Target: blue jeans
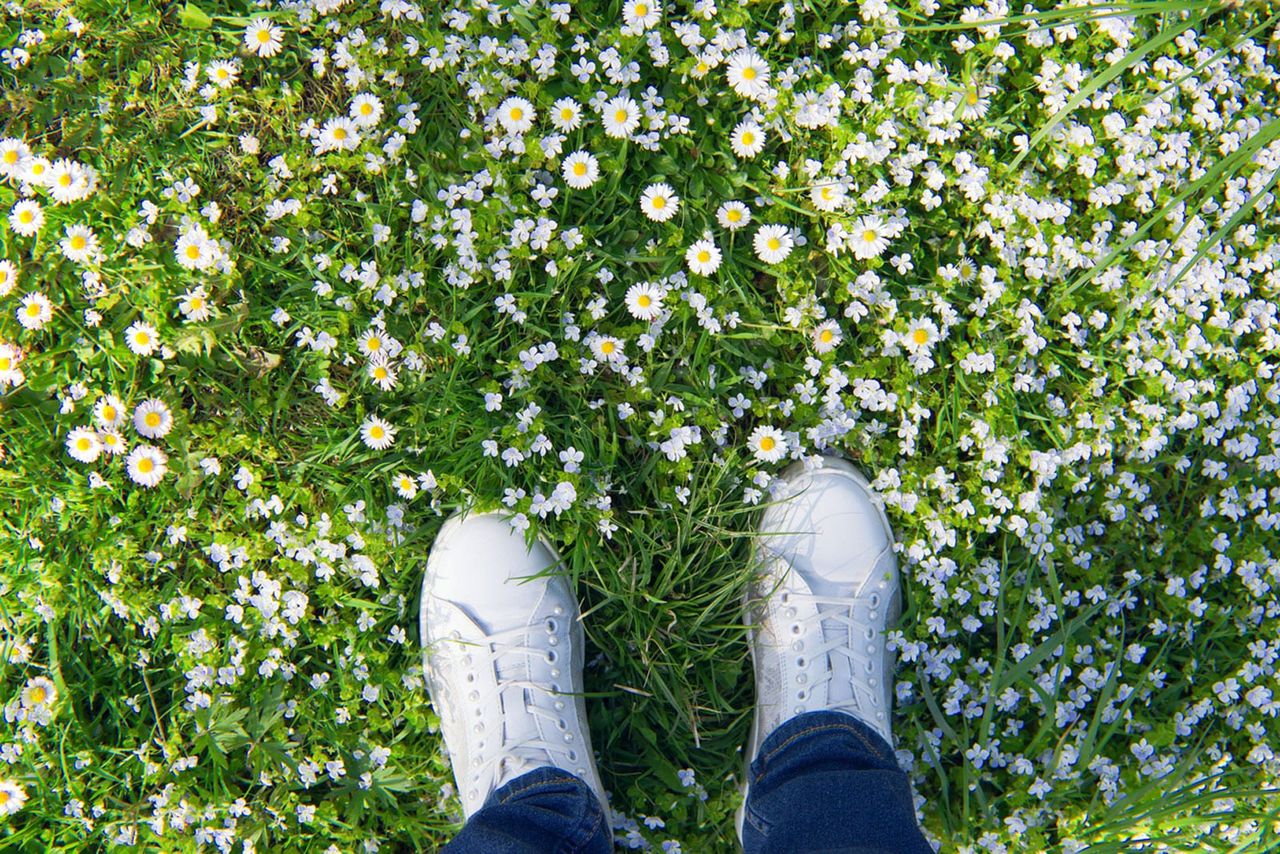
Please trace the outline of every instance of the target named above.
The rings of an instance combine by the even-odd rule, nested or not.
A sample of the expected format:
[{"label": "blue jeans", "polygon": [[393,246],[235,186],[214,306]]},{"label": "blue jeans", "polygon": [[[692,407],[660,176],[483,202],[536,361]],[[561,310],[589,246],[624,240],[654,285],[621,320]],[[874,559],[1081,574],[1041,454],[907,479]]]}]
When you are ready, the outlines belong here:
[{"label": "blue jeans", "polygon": [[[785,722],[766,738],[751,766],[743,841],[746,854],[934,854],[917,826],[909,780],[897,765],[892,748],[867,725],[840,711],[808,712]],[[604,813],[590,787],[576,776],[554,768],[538,768],[497,789],[444,850],[444,854],[608,854],[610,847]]]}]

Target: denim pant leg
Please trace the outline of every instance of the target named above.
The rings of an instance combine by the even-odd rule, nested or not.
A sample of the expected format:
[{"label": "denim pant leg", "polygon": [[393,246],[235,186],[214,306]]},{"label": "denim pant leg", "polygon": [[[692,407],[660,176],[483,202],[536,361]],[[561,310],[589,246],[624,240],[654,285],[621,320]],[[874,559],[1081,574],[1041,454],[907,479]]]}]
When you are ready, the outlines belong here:
[{"label": "denim pant leg", "polygon": [[609,854],[612,848],[604,811],[592,789],[581,779],[557,768],[542,767],[521,775],[493,792],[482,807],[470,817],[460,833],[443,849],[442,854]]},{"label": "denim pant leg", "polygon": [[848,714],[832,710],[803,713],[782,724],[766,738],[750,768],[750,787],[746,804],[743,838],[745,854],[934,854],[918,827],[908,777],[897,765],[892,748],[872,729]]}]

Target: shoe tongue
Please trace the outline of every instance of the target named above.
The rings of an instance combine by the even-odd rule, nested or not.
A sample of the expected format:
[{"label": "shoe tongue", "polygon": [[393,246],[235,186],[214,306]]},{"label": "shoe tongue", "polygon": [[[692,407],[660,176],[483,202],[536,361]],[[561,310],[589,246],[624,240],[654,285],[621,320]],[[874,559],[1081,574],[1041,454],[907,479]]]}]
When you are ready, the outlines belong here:
[{"label": "shoe tongue", "polygon": [[539,724],[543,719],[527,710],[534,703],[536,692],[522,684],[506,684],[513,681],[522,682],[536,681],[530,671],[533,666],[533,653],[509,651],[495,655],[495,669],[498,681],[502,685],[501,696],[506,758],[495,772],[494,789],[535,768],[555,764],[546,749],[528,745],[528,741],[541,739]]},{"label": "shoe tongue", "polygon": [[[851,659],[832,650],[827,656],[833,679],[827,684],[828,702],[834,704],[853,700],[853,675]],[[838,647],[852,648],[853,640],[850,636],[850,629],[844,622],[825,617],[821,622],[824,643],[837,643]],[[847,615],[847,609],[824,605],[819,607],[823,613],[833,613]]]}]

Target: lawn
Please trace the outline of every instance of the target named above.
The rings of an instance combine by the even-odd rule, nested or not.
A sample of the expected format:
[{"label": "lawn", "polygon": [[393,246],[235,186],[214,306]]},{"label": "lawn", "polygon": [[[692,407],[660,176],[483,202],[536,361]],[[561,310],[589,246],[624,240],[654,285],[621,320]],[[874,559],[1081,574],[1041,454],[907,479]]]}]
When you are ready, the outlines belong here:
[{"label": "lawn", "polygon": [[751,573],[751,531],[779,470],[796,458],[839,452],[858,462],[885,500],[899,541],[906,607],[892,640],[899,653],[894,731],[927,834],[949,852],[1267,851],[1280,844],[1277,667],[1280,641],[1280,44],[1275,3],[1148,0],[1037,7],[910,0],[578,0],[378,0],[8,0],[0,6],[0,827],[2,850],[431,851],[455,833],[462,815],[423,680],[416,612],[424,559],[442,520],[459,508],[505,509],[518,529],[547,535],[563,553],[584,601],[590,722],[624,849],[734,851],[732,821],[754,693],[739,605]]}]

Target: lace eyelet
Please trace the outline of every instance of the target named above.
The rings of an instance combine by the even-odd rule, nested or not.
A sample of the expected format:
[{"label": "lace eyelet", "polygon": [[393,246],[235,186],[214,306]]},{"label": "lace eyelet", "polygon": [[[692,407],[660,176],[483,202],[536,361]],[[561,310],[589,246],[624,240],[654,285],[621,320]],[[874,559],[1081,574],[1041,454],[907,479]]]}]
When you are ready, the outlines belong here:
[{"label": "lace eyelet", "polygon": [[876,633],[873,627],[868,627],[865,633],[866,640],[874,640],[876,636]]},{"label": "lace eyelet", "polygon": [[557,661],[557,653],[553,650],[549,650],[545,657],[546,662],[553,664]]},{"label": "lace eyelet", "polygon": [[557,630],[558,627],[556,621],[552,618],[548,618],[546,622],[546,629],[548,633],[554,634]]},{"label": "lace eyelet", "polygon": [[796,657],[795,662],[796,666],[802,668],[806,667],[807,663],[805,657]]},{"label": "lace eyelet", "polygon": [[794,635],[798,635],[801,634],[801,626],[798,624],[793,624],[791,630]]},{"label": "lace eyelet", "polygon": [[878,593],[872,593],[870,597],[870,604],[872,608],[878,607],[880,603],[880,597]]}]

